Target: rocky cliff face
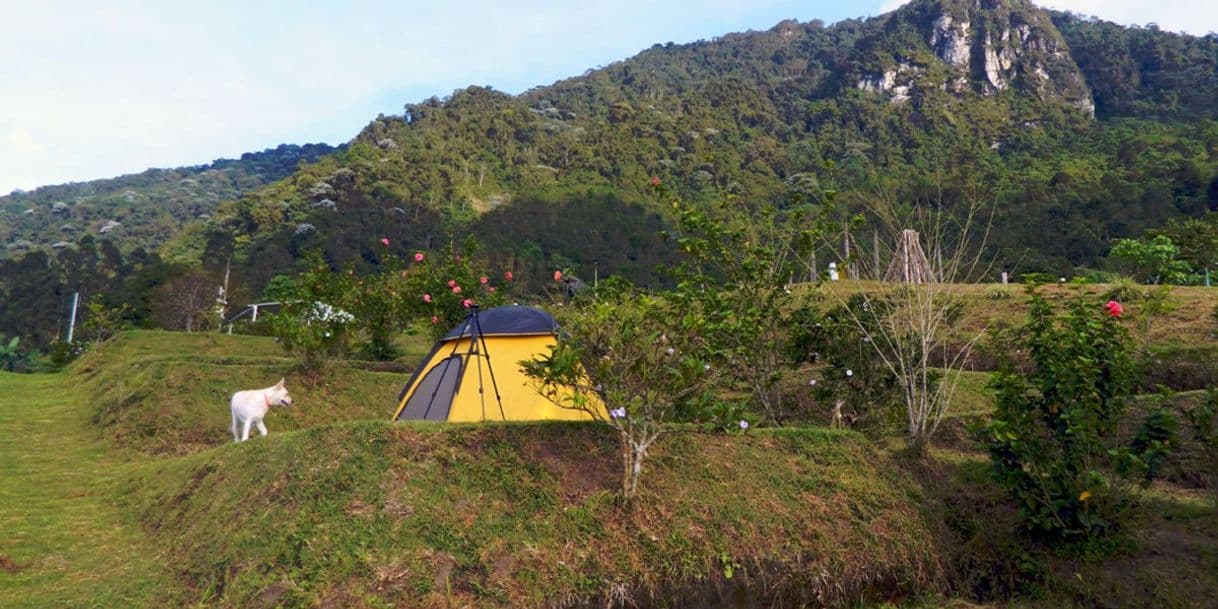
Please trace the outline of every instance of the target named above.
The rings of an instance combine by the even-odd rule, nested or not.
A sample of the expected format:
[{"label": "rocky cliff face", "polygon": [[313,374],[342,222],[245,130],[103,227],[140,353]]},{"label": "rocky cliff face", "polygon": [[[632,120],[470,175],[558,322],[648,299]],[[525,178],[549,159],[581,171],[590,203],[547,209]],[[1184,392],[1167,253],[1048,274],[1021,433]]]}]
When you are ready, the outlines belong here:
[{"label": "rocky cliff face", "polygon": [[[918,43],[902,47],[889,44],[883,49],[891,55],[892,63],[879,71],[863,66],[856,88],[887,96],[892,103],[902,103],[912,98],[920,88],[933,87],[959,94],[970,92],[986,95],[994,95],[1015,87],[1046,100],[1059,99],[1090,114],[1094,114],[1094,103],[1081,73],[1070,57],[1065,43],[1046,13],[1025,0],[919,0],[891,13],[879,37],[909,42],[909,38],[892,37],[893,32],[914,32]],[[871,42],[865,39],[859,43],[865,45]]]}]

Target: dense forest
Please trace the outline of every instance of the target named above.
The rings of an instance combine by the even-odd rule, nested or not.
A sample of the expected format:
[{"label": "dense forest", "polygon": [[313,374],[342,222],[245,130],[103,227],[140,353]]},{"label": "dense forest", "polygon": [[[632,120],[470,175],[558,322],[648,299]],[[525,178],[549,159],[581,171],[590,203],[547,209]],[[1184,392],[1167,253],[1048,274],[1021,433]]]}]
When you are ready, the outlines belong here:
[{"label": "dense forest", "polygon": [[283,145],[272,149],[244,154],[238,159],[220,159],[205,165],[164,169],[150,169],[140,173],[108,179],[41,187],[32,191],[16,191],[0,198],[0,257],[18,256],[34,250],[61,249],[74,246],[85,235],[104,236],[124,250],[139,248],[154,250],[180,230],[186,223],[208,219],[221,202],[234,199],[245,193],[290,175],[302,164],[339,150],[327,144]]},{"label": "dense forest", "polygon": [[[333,264],[376,265],[378,239],[389,238],[396,253],[460,243],[471,234],[483,243],[485,254],[509,259],[523,281],[539,281],[548,269],[565,268],[584,276],[618,274],[643,284],[656,281],[655,266],[672,261],[672,248],[660,235],[670,218],[647,194],[653,176],[688,201],[732,200],[814,204],[832,197],[852,213],[865,213],[876,199],[952,209],[981,204],[995,209],[991,247],[997,268],[1067,274],[1104,266],[1113,241],[1218,210],[1218,36],[1195,37],[1046,11],[1024,0],[917,0],[885,16],[835,23],[785,21],[766,31],[731,34],[705,42],[657,45],[621,62],[515,96],[477,86],[406,105],[400,115],[377,117],[341,150],[311,160],[283,178],[202,206],[185,194],[176,208],[142,213],[175,218],[172,229],[125,219],[123,230],[170,238],[154,256],[125,247],[119,255],[170,261],[220,276],[231,270],[234,285],[257,296],[275,275],[292,272],[305,252],[320,249]],[[40,255],[50,274],[69,278],[85,252]],[[9,271],[0,294],[22,294],[25,275]],[[24,314],[13,304],[0,322],[0,331],[16,331]],[[0,236],[13,247],[12,197],[8,198]],[[150,253],[157,237],[140,241]]]}]

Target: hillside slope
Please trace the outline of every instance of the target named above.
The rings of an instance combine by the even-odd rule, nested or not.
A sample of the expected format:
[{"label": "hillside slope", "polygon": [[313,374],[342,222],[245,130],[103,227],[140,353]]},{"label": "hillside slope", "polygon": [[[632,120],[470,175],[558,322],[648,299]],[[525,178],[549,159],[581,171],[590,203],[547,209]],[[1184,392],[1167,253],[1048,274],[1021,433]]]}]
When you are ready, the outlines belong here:
[{"label": "hillside slope", "polygon": [[[589,424],[397,425],[374,413],[376,397],[346,390],[333,395],[298,385],[293,392],[303,416],[296,431],[287,431],[295,414],[272,412],[269,437],[201,449],[190,438],[169,434],[184,450],[145,451],[147,438],[135,443],[99,441],[113,427],[94,417],[109,399],[94,392],[148,366],[140,358],[158,353],[177,375],[194,374],[194,383],[164,385],[159,396],[135,389],[125,406],[165,418],[192,416],[163,410],[175,398],[198,409],[224,410],[224,403],[211,404],[211,388],[230,375],[217,369],[224,366],[262,376],[256,361],[276,365],[275,345],[268,339],[241,337],[132,333],[101,349],[69,371],[54,375],[0,375],[0,460],[8,469],[0,496],[0,518],[16,535],[0,542],[0,556],[17,570],[0,573],[0,605],[17,607],[68,606],[347,607],[505,607],[646,605],[690,607],[852,602],[890,599],[940,587],[943,568],[918,486],[858,434],[811,429],[763,431],[740,436],[679,434],[657,445],[649,465],[639,510],[626,510],[613,499],[619,480],[616,445],[607,429]],[[215,436],[227,434],[225,421],[215,421]],[[376,420],[332,423],[362,415]]]}]

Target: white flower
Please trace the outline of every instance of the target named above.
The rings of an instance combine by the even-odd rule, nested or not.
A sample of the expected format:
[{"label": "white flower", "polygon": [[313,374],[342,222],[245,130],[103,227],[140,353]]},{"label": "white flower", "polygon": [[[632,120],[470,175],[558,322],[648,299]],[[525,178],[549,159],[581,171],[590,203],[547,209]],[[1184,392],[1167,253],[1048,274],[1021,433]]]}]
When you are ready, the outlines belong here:
[{"label": "white flower", "polygon": [[816,386],[817,384],[817,380],[815,379],[811,379],[809,383],[810,386]]},{"label": "white flower", "polygon": [[709,364],[705,364],[704,367],[704,371],[710,371],[711,367]]},{"label": "white flower", "polygon": [[848,369],[847,369],[845,374],[846,374],[847,377],[852,377],[854,373],[853,372],[852,370]]},{"label": "white flower", "polygon": [[670,347],[666,350],[666,354],[670,356],[674,354],[675,353],[675,349],[671,347]]},{"label": "white flower", "polygon": [[742,430],[746,430],[749,428],[749,424],[747,420],[740,420],[739,425],[739,426]]}]

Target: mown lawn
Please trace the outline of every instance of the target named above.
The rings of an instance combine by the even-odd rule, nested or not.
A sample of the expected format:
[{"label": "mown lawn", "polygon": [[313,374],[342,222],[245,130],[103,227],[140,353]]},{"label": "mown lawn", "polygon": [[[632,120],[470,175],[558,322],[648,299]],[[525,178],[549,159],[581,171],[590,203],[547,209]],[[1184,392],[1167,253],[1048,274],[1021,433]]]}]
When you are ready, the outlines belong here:
[{"label": "mown lawn", "polygon": [[17,375],[0,372],[0,608],[89,607],[143,607],[166,583],[157,549],[119,511],[114,502],[115,482],[131,466],[115,459],[107,443],[89,423],[81,392],[67,375]]}]

